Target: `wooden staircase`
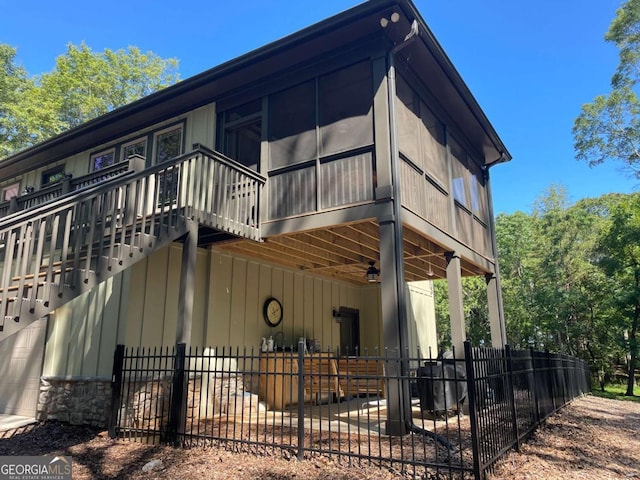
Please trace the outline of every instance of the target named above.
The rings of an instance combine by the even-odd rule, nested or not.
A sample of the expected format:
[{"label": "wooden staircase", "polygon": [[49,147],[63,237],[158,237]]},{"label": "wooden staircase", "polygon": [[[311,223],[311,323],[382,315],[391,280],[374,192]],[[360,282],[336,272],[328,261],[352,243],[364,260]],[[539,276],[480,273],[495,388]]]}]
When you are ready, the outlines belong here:
[{"label": "wooden staircase", "polygon": [[128,170],[102,182],[61,196],[38,206],[0,218],[0,340],[14,333],[166,245],[186,234],[194,223],[237,236],[260,241],[258,205],[264,178],[234,161],[196,144],[192,152],[155,166],[138,171]]}]

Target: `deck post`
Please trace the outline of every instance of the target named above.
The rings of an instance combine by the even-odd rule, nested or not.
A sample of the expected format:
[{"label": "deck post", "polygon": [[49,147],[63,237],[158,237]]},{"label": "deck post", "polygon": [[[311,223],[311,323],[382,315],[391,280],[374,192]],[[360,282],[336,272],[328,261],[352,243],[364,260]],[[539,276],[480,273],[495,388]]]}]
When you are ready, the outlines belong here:
[{"label": "deck post", "polygon": [[198,235],[198,223],[193,221],[187,220],[189,230],[186,236],[183,244],[182,259],[178,305],[178,315],[176,331],[176,344],[184,344],[189,345],[191,342],[191,334],[193,313],[195,282],[196,255],[197,251]]},{"label": "deck post", "polygon": [[503,348],[505,341],[505,337],[501,313],[498,289],[498,282],[496,274],[487,274],[485,277],[487,288],[487,298],[489,319],[492,347],[497,348]]},{"label": "deck post", "polygon": [[396,237],[398,225],[393,221],[380,221],[380,256],[381,280],[382,330],[386,355],[389,359],[385,364],[387,388],[387,418],[386,431],[388,435],[400,436],[408,433],[407,422],[411,420],[410,394],[409,390],[407,366],[404,360],[406,354],[407,336],[406,297],[398,292],[404,292],[404,276],[398,274],[398,270],[402,271],[403,259],[398,257],[396,248]]},{"label": "deck post", "polygon": [[447,262],[446,271],[449,303],[452,345],[456,352],[464,352],[464,343],[466,339],[464,311],[463,306],[463,296],[461,266],[461,261],[459,256],[454,252],[447,252],[446,257]]}]

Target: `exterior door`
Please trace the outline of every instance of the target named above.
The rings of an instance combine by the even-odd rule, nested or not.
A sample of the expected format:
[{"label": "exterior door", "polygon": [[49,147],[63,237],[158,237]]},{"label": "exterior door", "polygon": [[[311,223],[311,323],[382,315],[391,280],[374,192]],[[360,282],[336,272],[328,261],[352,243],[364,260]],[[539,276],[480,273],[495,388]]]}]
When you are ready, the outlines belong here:
[{"label": "exterior door", "polygon": [[35,417],[40,385],[46,333],[46,317],[35,322],[0,342],[0,413],[19,415],[31,417]]},{"label": "exterior door", "polygon": [[340,354],[351,356],[360,354],[359,316],[359,310],[341,307],[339,311],[340,317]]}]

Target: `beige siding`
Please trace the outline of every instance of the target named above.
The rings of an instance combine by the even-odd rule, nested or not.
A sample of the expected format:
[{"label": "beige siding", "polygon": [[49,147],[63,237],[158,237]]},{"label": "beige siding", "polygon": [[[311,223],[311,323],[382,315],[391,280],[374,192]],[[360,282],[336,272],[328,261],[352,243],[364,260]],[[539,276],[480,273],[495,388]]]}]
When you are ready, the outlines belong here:
[{"label": "beige siding", "polygon": [[187,116],[187,127],[185,137],[185,151],[191,151],[193,144],[198,143],[210,148],[214,148],[215,135],[216,125],[215,126],[216,119],[215,104],[210,104],[193,111]]},{"label": "beige siding", "polygon": [[433,285],[432,281],[408,282],[408,297],[409,347],[412,356],[417,356],[419,351],[422,358],[429,357],[430,353],[434,359],[438,354],[434,294]]},{"label": "beige siding", "polygon": [[[380,298],[378,285],[361,287],[318,277],[214,250],[198,249],[197,254],[192,346],[207,346],[258,347],[261,338],[282,332],[286,344],[293,345],[300,336],[319,339],[324,350],[335,350],[339,345],[339,326],[332,315],[333,309],[341,306],[360,310],[361,346],[371,351],[382,344],[380,333]],[[173,243],[134,265],[129,269],[69,303],[52,314],[47,339],[44,368],[44,375],[95,376],[108,376],[111,372],[113,352],[117,343],[133,346],[171,346],[175,343],[182,251],[182,244]],[[283,303],[284,315],[281,325],[272,329],[264,322],[262,312],[264,301],[273,295]]]},{"label": "beige siding", "polygon": [[[365,288],[355,286],[305,274],[245,258],[232,256],[212,249],[210,260],[210,297],[206,339],[208,344],[214,346],[237,346],[258,347],[261,337],[274,336],[281,331],[287,344],[294,344],[300,336],[319,339],[323,349],[335,349],[339,344],[339,329],[331,310],[343,306],[361,310],[361,329],[369,335],[361,340],[364,345],[372,347],[379,345],[379,307],[372,308],[371,302],[363,302]],[[270,328],[262,319],[262,307],[265,300],[272,296],[278,298],[283,305],[283,321],[278,327]]]},{"label": "beige siding", "polygon": [[[258,346],[261,337],[282,333],[287,344],[291,344],[301,336],[320,339],[323,346],[333,348],[339,344],[339,329],[332,315],[332,309],[341,306],[360,309],[362,294],[359,287],[307,275],[249,259],[231,256],[221,252],[199,250],[192,336],[192,345],[237,346]],[[180,244],[173,244],[136,265],[132,269],[125,341],[126,345],[172,345],[175,339],[181,248]],[[262,307],[265,300],[272,296],[278,298],[284,306],[284,318],[280,326],[271,329],[262,319]],[[378,309],[368,309],[360,318],[374,327],[366,329],[377,333]],[[366,344],[378,345],[379,337],[373,334]]]},{"label": "beige siding", "polygon": [[117,342],[118,330],[121,326],[121,302],[123,278],[127,275],[123,273],[105,281],[90,291],[78,297],[52,313],[50,317],[43,371],[44,375],[88,376],[110,376],[113,354]]},{"label": "beige siding", "polygon": [[45,341],[45,333],[48,321],[44,318],[33,323],[15,334],[0,340],[0,380],[0,414],[12,414],[32,417],[35,415],[39,392],[42,363]]},{"label": "beige siding", "polygon": [[[126,334],[122,340],[127,346],[147,346],[174,345],[175,339],[179,296],[182,250],[181,244],[173,243],[131,267],[131,282],[128,289],[128,303],[126,313]],[[207,308],[204,295],[207,284],[208,251],[198,248],[196,268],[196,284],[192,332],[193,344],[200,344],[204,334],[203,328],[205,315]]]}]

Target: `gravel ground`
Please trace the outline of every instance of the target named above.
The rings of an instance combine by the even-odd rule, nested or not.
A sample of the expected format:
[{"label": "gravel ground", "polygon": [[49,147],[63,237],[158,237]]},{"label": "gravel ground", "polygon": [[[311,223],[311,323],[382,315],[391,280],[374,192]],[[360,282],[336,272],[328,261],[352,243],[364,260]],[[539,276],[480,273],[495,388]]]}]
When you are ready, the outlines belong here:
[{"label": "gravel ground", "polygon": [[[231,479],[238,480],[269,479],[340,480],[371,479],[382,480],[399,478],[399,473],[372,467],[350,467],[339,464],[328,458],[318,457],[300,462],[290,455],[265,451],[255,454],[234,453],[212,448],[176,449],[170,447],[110,440],[104,431],[51,422],[0,433],[0,455],[71,455],[73,459],[73,480],[96,479]],[[490,478],[494,480],[509,479],[617,479],[640,478],[640,403],[615,401],[589,396],[574,401],[548,420],[518,452],[513,452],[499,462]],[[143,471],[143,466],[153,460],[161,462],[150,471]]]}]

